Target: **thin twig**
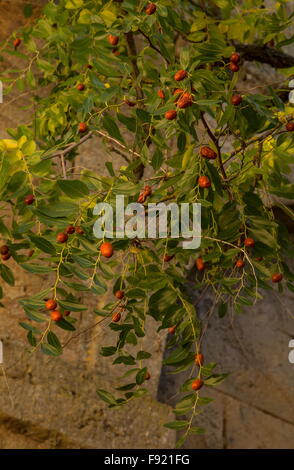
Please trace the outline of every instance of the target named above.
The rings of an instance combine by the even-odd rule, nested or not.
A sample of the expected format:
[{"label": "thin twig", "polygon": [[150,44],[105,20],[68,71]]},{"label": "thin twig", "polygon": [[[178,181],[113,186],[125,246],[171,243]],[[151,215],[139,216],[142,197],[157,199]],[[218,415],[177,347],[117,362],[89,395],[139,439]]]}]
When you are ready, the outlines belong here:
[{"label": "thin twig", "polygon": [[60,156],[62,169],[63,173],[64,180],[65,179],[67,179],[66,169],[65,158],[64,160],[64,155],[63,152]]},{"label": "thin twig", "polygon": [[157,53],[161,55],[163,59],[168,63],[166,64],[170,64],[170,62],[167,58],[163,56],[162,52],[154,45],[149,37],[140,29],[137,30],[146,38],[148,42],[150,47],[156,51]]},{"label": "thin twig", "polygon": [[[240,152],[249,146],[253,144],[258,142],[262,142],[268,137],[272,135],[283,126],[284,123],[280,122],[275,128],[269,130],[258,136],[254,137],[243,143],[241,147],[239,147],[233,151],[224,163],[225,164],[229,161]],[[290,115],[285,117],[285,120],[288,122],[293,120],[294,116],[294,115]]]}]

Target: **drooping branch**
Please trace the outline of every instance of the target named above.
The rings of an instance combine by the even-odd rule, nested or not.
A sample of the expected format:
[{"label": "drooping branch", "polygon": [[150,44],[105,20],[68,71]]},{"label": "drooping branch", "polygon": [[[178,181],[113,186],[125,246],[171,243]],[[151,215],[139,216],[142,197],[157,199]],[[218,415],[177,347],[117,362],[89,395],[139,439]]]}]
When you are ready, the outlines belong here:
[{"label": "drooping branch", "polygon": [[294,66],[294,57],[286,53],[279,49],[272,47],[261,45],[250,44],[234,43],[236,49],[241,55],[243,59],[250,61],[256,61],[262,63],[266,63],[270,65],[275,68],[288,68]]}]

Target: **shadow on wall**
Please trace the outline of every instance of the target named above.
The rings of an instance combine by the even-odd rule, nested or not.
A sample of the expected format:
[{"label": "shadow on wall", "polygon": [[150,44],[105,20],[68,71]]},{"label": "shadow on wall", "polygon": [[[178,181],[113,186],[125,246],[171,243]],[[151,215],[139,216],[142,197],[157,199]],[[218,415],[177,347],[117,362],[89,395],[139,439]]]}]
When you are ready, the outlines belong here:
[{"label": "shadow on wall", "polygon": [[[228,313],[224,318],[219,318],[216,310],[212,315],[208,326],[206,321],[207,313],[213,304],[211,298],[202,299],[197,306],[199,317],[207,328],[203,339],[202,350],[206,363],[217,362],[216,372],[226,372],[231,373],[220,386],[214,387],[203,387],[199,395],[212,397],[214,401],[202,408],[202,412],[195,420],[195,425],[206,428],[206,434],[189,438],[185,445],[186,448],[266,448],[293,448],[294,436],[294,414],[293,410],[294,392],[294,365],[289,360],[289,341],[294,338],[293,305],[293,296],[287,290],[282,298],[274,292],[268,291],[264,293],[264,298],[253,307],[247,309],[243,314],[232,316]],[[159,401],[174,406],[180,396],[177,392],[181,384],[189,377],[187,371],[176,375],[170,374],[171,368],[164,366],[161,372],[157,397]],[[197,294],[189,287],[190,293],[197,305]],[[168,352],[166,348],[165,358]]]}]

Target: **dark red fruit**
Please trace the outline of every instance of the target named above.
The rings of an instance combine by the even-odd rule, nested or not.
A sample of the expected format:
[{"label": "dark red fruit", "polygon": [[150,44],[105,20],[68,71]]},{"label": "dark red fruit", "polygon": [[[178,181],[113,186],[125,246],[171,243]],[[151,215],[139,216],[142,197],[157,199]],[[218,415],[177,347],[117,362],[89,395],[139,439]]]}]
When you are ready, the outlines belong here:
[{"label": "dark red fruit", "polygon": [[229,67],[231,71],[235,73],[239,71],[239,66],[235,63],[230,63]]},{"label": "dark red fruit", "polygon": [[201,389],[204,384],[204,383],[201,379],[197,379],[193,381],[191,387],[194,391],[197,391]]},{"label": "dark red fruit", "polygon": [[47,310],[56,310],[57,306],[57,302],[53,299],[48,299],[50,300],[47,300],[45,305]]},{"label": "dark red fruit", "polygon": [[196,264],[197,270],[201,272],[205,270],[205,264],[202,258],[203,257],[198,257],[195,262]]},{"label": "dark red fruit", "polygon": [[87,66],[87,69],[91,69],[89,70],[93,69],[93,66],[91,64],[87,64],[86,68]]},{"label": "dark red fruit", "polygon": [[62,232],[58,234],[57,237],[57,242],[61,243],[65,243],[68,239],[68,235],[65,233]]},{"label": "dark red fruit", "polygon": [[80,235],[83,235],[85,233],[83,229],[79,226],[78,225],[75,229],[76,233]]},{"label": "dark red fruit", "polygon": [[123,299],[125,294],[124,295],[124,291],[120,290],[119,290],[117,291],[116,291],[114,295],[115,295],[116,298],[120,300]]},{"label": "dark red fruit", "polygon": [[202,147],[200,151],[200,155],[204,158],[209,159],[216,159],[217,157],[217,155],[215,151],[209,147],[205,146],[203,147]]},{"label": "dark red fruit", "polygon": [[16,38],[13,42],[14,49],[16,50],[18,48],[22,41],[20,38]]},{"label": "dark red fruit", "polygon": [[241,259],[240,259],[236,261],[235,266],[238,268],[243,268],[245,265],[245,261]]},{"label": "dark red fruit", "polygon": [[81,122],[80,124],[79,122],[78,129],[79,133],[83,133],[87,131],[88,129],[88,127],[86,123],[85,122]]},{"label": "dark red fruit", "polygon": [[145,186],[143,191],[146,196],[150,196],[152,193],[152,187],[148,185]]},{"label": "dark red fruit", "polygon": [[186,107],[192,106],[193,102],[193,98],[191,94],[187,92],[186,91],[177,101],[177,106],[181,109],[188,108]]},{"label": "dark red fruit", "polygon": [[145,381],[146,381],[150,380],[151,376],[152,375],[148,372],[150,371],[147,371],[145,377]]},{"label": "dark red fruit", "polygon": [[280,281],[284,278],[283,277],[282,273],[276,273],[272,275],[271,278],[271,279],[273,283],[277,283],[282,282]]},{"label": "dark red fruit", "polygon": [[211,187],[211,183],[210,179],[206,176],[200,176],[198,180],[198,183],[201,188],[209,188]]},{"label": "dark red fruit", "polygon": [[34,203],[35,199],[34,195],[32,194],[28,195],[27,195],[24,200],[24,202],[26,205],[30,205]]},{"label": "dark red fruit", "polygon": [[146,8],[145,11],[147,15],[151,15],[154,14],[157,8],[157,6],[153,3],[149,3]]},{"label": "dark red fruit", "polygon": [[165,118],[168,120],[172,120],[176,119],[177,115],[177,112],[174,110],[170,110],[165,113]]},{"label": "dark red fruit", "polygon": [[165,94],[163,90],[161,89],[157,91],[157,95],[158,95],[160,99],[165,99]]},{"label": "dark red fruit", "polygon": [[100,251],[103,257],[110,258],[113,254],[114,251],[113,248],[112,244],[109,242],[105,242],[101,244]]},{"label": "dark red fruit", "polygon": [[121,314],[118,312],[116,313],[114,313],[112,317],[112,322],[116,322],[115,323],[119,322],[121,318]]},{"label": "dark red fruit", "polygon": [[64,316],[69,316],[71,312],[69,310],[65,310],[63,313]]},{"label": "dark red fruit", "polygon": [[174,258],[174,255],[170,255],[166,254],[164,257],[164,262],[168,262]]},{"label": "dark red fruit", "polygon": [[125,104],[126,104],[130,107],[134,107],[136,104],[136,102],[134,102],[128,99],[126,99],[124,100]]},{"label": "dark red fruit", "polygon": [[177,81],[181,81],[186,78],[188,74],[187,71],[180,69],[182,70],[177,71],[174,75],[174,79]]},{"label": "dark red fruit", "polygon": [[243,99],[242,98],[240,95],[233,95],[231,99],[231,103],[235,106],[236,106],[240,105]]},{"label": "dark red fruit", "polygon": [[1,255],[5,255],[9,253],[9,247],[6,245],[4,245],[0,247],[0,253]]},{"label": "dark red fruit", "polygon": [[32,257],[35,252],[35,250],[33,249],[28,252],[28,257]]},{"label": "dark red fruit", "polygon": [[4,255],[1,255],[2,260],[5,261],[9,260],[11,256],[11,255],[12,254],[8,253]]},{"label": "dark red fruit", "polygon": [[176,326],[173,326],[168,328],[168,332],[172,335],[174,335],[176,330]]},{"label": "dark red fruit", "polygon": [[235,53],[232,54],[230,58],[230,62],[233,63],[238,64],[240,62],[241,58],[240,54],[235,52]]},{"label": "dark red fruit", "polygon": [[290,132],[293,132],[294,130],[294,122],[290,122],[286,124],[286,130]]},{"label": "dark red fruit", "polygon": [[148,197],[143,193],[141,193],[138,197],[138,198],[137,202],[140,203],[144,203],[146,201],[146,197]]},{"label": "dark red fruit", "polygon": [[85,85],[82,83],[81,83],[76,86],[76,87],[78,91],[83,91],[85,89]]},{"label": "dark red fruit", "polygon": [[112,45],[115,46],[117,45],[119,41],[119,37],[114,35],[109,34],[107,38],[108,42]]},{"label": "dark red fruit", "polygon": [[255,243],[254,239],[250,238],[252,237],[247,237],[244,242],[244,245],[247,247],[254,247]]},{"label": "dark red fruit", "polygon": [[75,229],[76,230],[74,226],[71,225],[66,228],[66,232],[67,234],[71,234],[75,233]]}]

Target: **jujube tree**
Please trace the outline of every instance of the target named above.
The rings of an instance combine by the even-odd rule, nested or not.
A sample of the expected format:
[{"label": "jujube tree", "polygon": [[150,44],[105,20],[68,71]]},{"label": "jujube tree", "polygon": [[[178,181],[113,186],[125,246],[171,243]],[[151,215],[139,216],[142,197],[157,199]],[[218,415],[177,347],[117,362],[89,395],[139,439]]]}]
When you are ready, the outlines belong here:
[{"label": "jujube tree", "polygon": [[[180,389],[184,393],[174,410],[181,419],[166,424],[170,428],[184,430],[179,446],[188,434],[203,432],[193,423],[199,407],[212,400],[204,395],[206,389],[221,382],[227,374],[215,373],[215,363],[207,363],[200,349],[204,339],[196,308],[186,291],[187,273],[194,264],[194,289],[204,293],[208,290],[214,294],[214,309],[220,316],[252,305],[277,283],[280,294],[286,287],[293,291],[293,276],[285,260],[293,253],[286,228],[275,218],[271,197],[293,197],[293,186],[287,176],[293,159],[294,114],[292,106],[283,99],[289,73],[281,47],[294,41],[288,34],[289,14],[287,2],[281,1],[268,10],[260,0],[156,1],[59,0],[47,2],[41,16],[9,38],[2,46],[3,60],[8,53],[22,60],[23,68],[7,71],[4,81],[6,94],[15,88],[32,99],[31,123],[7,130],[12,138],[0,140],[0,189],[3,213],[0,219],[0,231],[2,237],[0,275],[7,284],[14,285],[13,268],[15,262],[31,274],[52,274],[54,281],[46,290],[20,300],[28,320],[21,323],[32,349],[56,356],[62,354],[63,345],[57,335],[61,327],[75,335],[75,313],[88,309],[81,302],[81,295],[87,292],[94,296],[104,295],[111,287],[113,296],[110,302],[94,313],[117,334],[116,344],[102,346],[101,355],[114,357],[113,364],[122,364],[128,371],[115,391],[97,390],[100,397],[112,407],[122,406],[147,392],[143,382],[151,378],[148,368],[149,352],[141,349],[141,339],[145,334],[145,321],[148,314],[158,322],[158,329],[169,331],[168,344],[170,351],[165,361],[179,372],[190,368],[190,377]],[[149,202],[201,203],[202,209],[202,236],[200,249],[183,251],[181,238],[149,239],[95,239],[93,209],[97,202],[107,202],[115,207],[115,195],[124,195],[126,202],[141,202],[146,208]],[[245,58],[261,60],[270,56],[269,47],[274,61],[280,55],[286,83],[243,92],[239,79]],[[109,156],[104,174],[75,164],[83,142],[98,138]],[[125,163],[116,171],[113,163],[118,153]],[[292,210],[279,200],[278,206],[289,215]]]}]

